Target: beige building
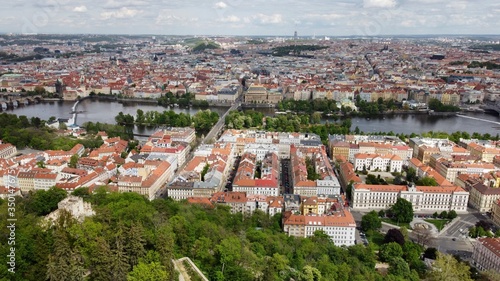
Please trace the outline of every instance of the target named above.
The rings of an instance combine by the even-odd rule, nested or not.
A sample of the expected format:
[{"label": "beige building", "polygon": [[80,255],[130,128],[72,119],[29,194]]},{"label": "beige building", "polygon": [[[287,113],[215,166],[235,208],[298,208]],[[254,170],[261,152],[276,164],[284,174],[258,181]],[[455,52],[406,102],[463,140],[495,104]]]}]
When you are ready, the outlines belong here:
[{"label": "beige building", "polygon": [[4,144],[0,139],[0,158],[6,159],[16,155],[17,154],[17,150],[16,147],[11,144],[7,143]]},{"label": "beige building", "polygon": [[478,157],[482,161],[490,163],[494,162],[493,161],[495,156],[500,155],[500,149],[492,147],[486,147],[473,142],[472,142],[468,144],[467,149],[470,151],[471,155]]},{"label": "beige building", "polygon": [[493,221],[496,226],[500,227],[500,199],[498,200],[496,200],[493,204],[491,212],[491,216]]},{"label": "beige building", "polygon": [[380,209],[386,209],[395,204],[398,198],[403,198],[412,203],[414,211],[447,211],[454,210],[458,212],[465,212],[467,209],[467,205],[469,197],[469,193],[457,186],[420,186],[388,185],[378,185],[356,184],[352,190],[352,200],[351,205],[353,209],[365,210]]},{"label": "beige building", "polygon": [[490,270],[494,272],[500,272],[500,238],[478,238],[474,246],[472,260],[473,258],[473,265],[478,269],[482,271]]},{"label": "beige building", "polygon": [[491,188],[487,186],[482,183],[478,183],[470,186],[470,195],[469,202],[472,207],[482,212],[488,212],[492,210],[494,203],[500,199],[500,188]]},{"label": "beige building", "polygon": [[17,174],[18,181],[18,186],[21,190],[22,193],[26,193],[30,191],[35,189],[34,182],[34,178],[36,174],[36,172],[32,171],[22,171]]},{"label": "beige building", "polygon": [[356,223],[351,213],[347,210],[342,210],[332,215],[296,215],[289,211],[283,215],[283,224],[284,232],[290,236],[301,237],[309,237],[313,236],[315,231],[320,230],[325,232],[337,246],[350,246],[355,244],[355,233]]},{"label": "beige building", "polygon": [[260,85],[252,84],[248,89],[244,95],[244,99],[245,103],[250,104],[276,104],[282,100],[283,96],[281,92],[275,91],[268,91],[264,86]]},{"label": "beige building", "polygon": [[354,156],[354,166],[356,171],[360,171],[364,169],[371,171],[380,170],[378,171],[402,172],[403,160],[399,156],[390,154],[375,154],[359,153]]}]

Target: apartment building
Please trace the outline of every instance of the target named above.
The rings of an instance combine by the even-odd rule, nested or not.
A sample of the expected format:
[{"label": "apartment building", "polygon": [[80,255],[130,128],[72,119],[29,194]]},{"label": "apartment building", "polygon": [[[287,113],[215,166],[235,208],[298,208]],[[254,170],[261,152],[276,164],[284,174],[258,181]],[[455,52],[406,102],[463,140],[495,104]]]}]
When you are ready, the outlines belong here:
[{"label": "apartment building", "polygon": [[279,196],[279,160],[276,153],[268,153],[262,161],[258,161],[256,155],[248,152],[241,157],[238,169],[235,176],[233,184],[233,191],[238,192],[245,192],[249,195],[254,195]]},{"label": "apartment building", "polygon": [[58,176],[58,174],[54,173],[37,173],[36,175],[35,173],[33,180],[33,184],[34,190],[47,190],[56,185],[56,180]]},{"label": "apartment building", "polygon": [[229,206],[232,214],[241,213],[244,215],[250,215],[257,210],[261,210],[263,212],[272,216],[283,211],[285,202],[282,196],[247,195],[245,192],[236,192],[217,192],[213,194],[210,198],[210,202],[213,204],[219,204]]},{"label": "apartment building", "polygon": [[500,238],[478,238],[474,246],[472,258],[474,266],[481,271],[485,271],[490,270],[494,272],[500,272]]},{"label": "apartment building", "polygon": [[290,211],[285,212],[283,216],[283,224],[284,232],[290,236],[303,237],[309,237],[313,236],[315,231],[321,230],[324,231],[337,246],[350,246],[355,244],[355,235],[356,223],[351,213],[347,210],[344,209],[331,215],[300,215],[294,214]]},{"label": "apartment building", "polygon": [[484,184],[479,182],[471,185],[467,185],[470,194],[469,201],[470,205],[475,209],[479,210],[481,212],[488,212],[492,211],[493,206],[495,202],[497,202],[500,198],[500,188],[489,187]]},{"label": "apartment building", "polygon": [[454,210],[458,212],[465,212],[467,209],[467,205],[469,198],[469,193],[457,186],[417,186],[411,185],[407,186],[403,185],[378,185],[356,184],[352,190],[352,200],[351,204],[352,208],[361,210],[384,209],[390,208],[396,202],[398,198],[403,198],[412,203],[414,211],[447,211]]},{"label": "apartment building", "polygon": [[381,171],[400,172],[402,171],[403,161],[400,157],[396,155],[386,154],[381,155],[379,154],[373,154],[359,153],[354,156],[354,167],[356,171],[360,171],[365,169],[369,171],[374,171],[376,170]]},{"label": "apartment building", "polygon": [[493,204],[491,212],[491,217],[494,224],[498,227],[500,227],[500,198],[493,203]]},{"label": "apartment building", "polygon": [[17,153],[17,148],[13,145],[9,143],[2,143],[1,139],[0,141],[0,159],[6,159],[15,156]]}]

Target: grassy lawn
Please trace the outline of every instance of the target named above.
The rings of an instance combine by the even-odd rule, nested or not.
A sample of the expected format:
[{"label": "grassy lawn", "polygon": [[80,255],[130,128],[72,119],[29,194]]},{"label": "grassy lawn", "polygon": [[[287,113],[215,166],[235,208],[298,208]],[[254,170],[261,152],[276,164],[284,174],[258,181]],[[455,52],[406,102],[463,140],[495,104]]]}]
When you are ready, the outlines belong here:
[{"label": "grassy lawn", "polygon": [[389,218],[381,218],[382,221],[387,223],[402,227],[403,226],[407,228],[408,229],[413,229],[411,228],[409,223],[405,223],[399,222],[398,224],[398,221],[394,221],[393,219]]},{"label": "grassy lawn", "polygon": [[377,231],[370,231],[370,232],[366,234],[366,237],[369,242],[369,243],[373,248],[375,251],[379,249],[379,248],[383,243],[385,235]]},{"label": "grassy lawn", "polygon": [[426,219],[423,221],[425,221],[432,224],[436,226],[436,227],[439,231],[443,229],[443,228],[446,224],[446,223],[450,221],[451,220],[443,219]]}]

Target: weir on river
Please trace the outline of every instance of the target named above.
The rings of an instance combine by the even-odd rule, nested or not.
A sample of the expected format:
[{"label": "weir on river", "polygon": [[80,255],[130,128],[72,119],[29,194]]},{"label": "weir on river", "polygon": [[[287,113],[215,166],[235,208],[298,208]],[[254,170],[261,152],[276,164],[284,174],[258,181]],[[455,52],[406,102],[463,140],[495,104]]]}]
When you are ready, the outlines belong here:
[{"label": "weir on river", "polygon": [[77,100],[74,104],[72,108],[72,117],[68,120],[67,125],[69,126],[76,125],[77,113],[76,108],[77,110],[77,106],[79,102],[79,100]]}]

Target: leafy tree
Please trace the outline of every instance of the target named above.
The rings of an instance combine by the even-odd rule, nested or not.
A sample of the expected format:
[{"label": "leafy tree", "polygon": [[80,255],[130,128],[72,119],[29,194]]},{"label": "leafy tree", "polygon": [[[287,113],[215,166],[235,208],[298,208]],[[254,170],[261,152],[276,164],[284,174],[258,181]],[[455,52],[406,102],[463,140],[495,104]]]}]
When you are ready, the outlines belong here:
[{"label": "leafy tree", "polygon": [[164,280],[168,280],[169,276],[168,274],[161,264],[157,262],[152,262],[148,264],[141,262],[136,265],[132,271],[128,274],[127,281],[151,281]]},{"label": "leafy tree", "polygon": [[448,212],[448,219],[452,220],[456,218],[457,216],[457,214],[455,210],[452,210]]},{"label": "leafy tree", "polygon": [[321,272],[317,269],[309,265],[306,265],[302,270],[299,280],[302,281],[320,281],[321,279]]},{"label": "leafy tree", "polygon": [[312,114],[311,119],[311,123],[314,124],[319,124],[321,120],[321,113],[317,112],[316,112]]},{"label": "leafy tree", "polygon": [[404,245],[405,241],[405,239],[403,235],[399,229],[393,228],[394,229],[390,229],[386,234],[384,238],[384,243],[388,243],[395,242],[402,246]]},{"label": "leafy tree", "polygon": [[409,167],[407,171],[406,172],[406,180],[409,182],[415,182],[417,180],[417,176],[416,171],[413,167]]},{"label": "leafy tree", "polygon": [[379,257],[381,261],[388,262],[397,257],[401,258],[403,254],[403,252],[402,248],[398,243],[394,242],[391,242],[386,244],[382,245],[379,251]]},{"label": "leafy tree", "polygon": [[448,217],[448,213],[446,211],[442,211],[439,216],[439,218],[440,218],[444,219]]},{"label": "leafy tree", "polygon": [[70,161],[68,165],[71,168],[76,168],[78,163],[79,157],[79,155],[77,154],[75,154],[71,156]]},{"label": "leafy tree", "polygon": [[81,187],[76,189],[71,193],[71,195],[80,197],[85,198],[91,197],[90,196],[89,188],[87,187]]},{"label": "leafy tree", "polygon": [[278,281],[279,280],[283,280],[283,276],[285,271],[288,267],[289,262],[286,256],[276,253],[274,253],[272,257],[267,257],[267,261],[266,266],[263,272],[263,275],[266,276],[266,280],[270,280],[270,281],[274,280]]},{"label": "leafy tree", "polygon": [[426,258],[435,260],[437,258],[437,254],[438,252],[436,248],[430,247],[426,249],[424,253],[424,257]]},{"label": "leafy tree", "polygon": [[112,252],[109,243],[102,237],[97,237],[94,246],[93,252],[90,256],[90,260],[91,272],[90,276],[93,280],[98,281],[102,281],[111,280],[112,277],[109,269],[112,268]]},{"label": "leafy tree", "polygon": [[207,163],[204,167],[200,175],[201,175],[201,179],[202,181],[206,180],[204,178],[210,167],[211,166]]},{"label": "leafy tree", "polygon": [[129,258],[129,265],[134,266],[138,264],[140,258],[141,258],[146,254],[145,245],[145,240],[143,234],[143,227],[139,224],[133,223],[130,227],[127,237],[126,247],[125,247],[127,255]]},{"label": "leafy tree", "polygon": [[389,264],[390,264],[389,268],[388,273],[393,275],[402,277],[406,280],[416,281],[420,280],[418,275],[415,271],[411,271],[409,266],[407,262],[400,257],[397,257],[390,260]]},{"label": "leafy tree", "polygon": [[222,240],[220,244],[216,248],[217,252],[220,257],[220,261],[224,267],[229,267],[236,266],[238,262],[241,258],[242,247],[241,243],[238,238],[234,237],[229,237]]},{"label": "leafy tree", "polygon": [[381,225],[381,220],[378,215],[375,211],[372,211],[367,214],[366,214],[362,217],[361,226],[364,231],[375,230],[377,230],[381,228],[382,224]]},{"label": "leafy tree", "polygon": [[203,110],[199,111],[194,115],[192,119],[194,124],[195,129],[198,131],[207,132],[218,122],[219,118],[219,117],[218,113],[210,111],[208,108],[207,110]]},{"label": "leafy tree", "polygon": [[476,222],[475,226],[477,227],[481,227],[486,231],[490,231],[492,227],[492,224],[484,220],[479,220],[481,221]]},{"label": "leafy tree", "polygon": [[378,213],[379,217],[385,217],[385,214],[386,216],[385,210],[380,210]]},{"label": "leafy tree", "polygon": [[38,215],[46,215],[53,211],[57,209],[58,203],[64,199],[67,195],[66,191],[55,187],[53,187],[46,191],[44,190],[38,190],[31,193],[29,199],[28,198],[27,210]]},{"label": "leafy tree", "polygon": [[420,257],[423,250],[423,247],[417,244],[410,241],[406,241],[402,247],[403,251],[403,256],[404,260],[411,264],[415,263],[416,261],[420,260]]},{"label": "leafy tree", "polygon": [[416,185],[421,186],[439,186],[439,185],[435,179],[431,177],[425,177],[418,179],[415,183]]},{"label": "leafy tree", "polygon": [[407,241],[409,240],[409,235],[408,230],[405,226],[401,226],[399,230],[403,236],[406,242]]},{"label": "leafy tree", "polygon": [[160,261],[163,266],[170,277],[174,277],[173,271],[174,273],[174,266],[171,259],[174,259],[174,249],[175,235],[172,230],[168,225],[162,225],[156,233],[156,248],[160,256]]},{"label": "leafy tree", "polygon": [[453,256],[444,254],[438,253],[432,269],[429,274],[428,280],[433,281],[445,281],[449,280],[464,281],[472,281],[470,274],[470,268],[465,264],[456,260]]},{"label": "leafy tree", "polygon": [[83,261],[81,256],[78,252],[71,249],[66,232],[64,230],[58,229],[54,235],[54,253],[49,256],[49,261],[47,267],[47,279],[53,281],[64,280],[84,280],[84,272]]},{"label": "leafy tree", "polygon": [[390,208],[393,215],[393,218],[398,221],[404,223],[410,223],[413,219],[414,214],[413,211],[412,203],[403,198],[398,198],[395,204]]},{"label": "leafy tree", "polygon": [[140,109],[137,109],[136,113],[136,117],[135,122],[139,124],[144,124],[145,122],[145,118],[144,111]]},{"label": "leafy tree", "polygon": [[115,240],[115,246],[112,251],[111,262],[110,272],[111,270],[112,280],[125,280],[129,269],[129,258],[126,253],[124,246],[124,237],[120,230]]}]

